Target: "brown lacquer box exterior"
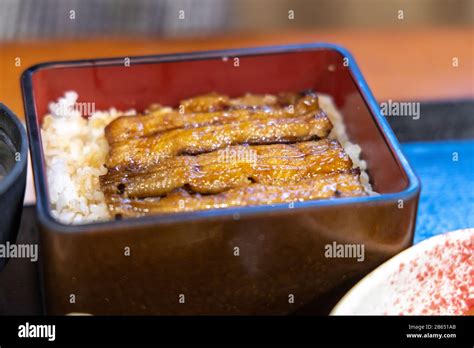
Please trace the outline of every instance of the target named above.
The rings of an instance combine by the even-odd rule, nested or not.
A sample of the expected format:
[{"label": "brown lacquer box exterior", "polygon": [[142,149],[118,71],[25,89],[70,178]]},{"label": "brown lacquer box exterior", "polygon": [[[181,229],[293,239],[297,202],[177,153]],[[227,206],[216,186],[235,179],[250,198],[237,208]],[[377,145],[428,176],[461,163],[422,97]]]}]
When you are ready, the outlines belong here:
[{"label": "brown lacquer box exterior", "polygon": [[[402,152],[398,143],[350,54],[342,48],[327,44],[259,48],[130,58],[129,67],[125,58],[46,63],[28,69],[21,78],[36,187],[38,216],[40,221],[44,292],[47,314],[82,312],[97,314],[260,314],[327,313],[344,291],[386,259],[412,244],[420,185]],[[203,211],[72,226],[59,223],[51,215],[40,127],[48,104],[70,90],[78,92],[81,101],[94,102],[96,110],[110,108],[142,110],[152,102],[175,106],[181,99],[213,91],[236,96],[246,93],[273,93],[309,89],[330,94],[343,115],[350,140],[361,146],[373,187],[380,195],[296,203],[291,209],[288,204]],[[364,244],[365,259],[362,263],[353,258],[326,258],[325,245],[334,243]]]}]

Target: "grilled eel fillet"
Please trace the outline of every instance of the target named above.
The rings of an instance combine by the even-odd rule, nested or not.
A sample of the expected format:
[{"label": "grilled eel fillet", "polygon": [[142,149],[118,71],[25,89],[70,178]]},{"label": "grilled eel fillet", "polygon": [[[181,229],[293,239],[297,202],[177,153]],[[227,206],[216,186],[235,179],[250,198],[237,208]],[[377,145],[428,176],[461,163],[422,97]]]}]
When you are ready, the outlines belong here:
[{"label": "grilled eel fillet", "polygon": [[161,134],[144,138],[131,139],[125,142],[111,145],[106,163],[106,167],[111,171],[116,170],[128,170],[135,171],[155,165],[166,158],[186,154],[198,154],[217,150],[230,145],[284,143],[310,140],[316,138],[325,138],[330,132],[332,125],[326,114],[321,111],[293,118],[280,118],[252,119],[247,121],[185,129],[177,129],[165,132]]},{"label": "grilled eel fillet", "polygon": [[319,108],[317,96],[310,94],[302,96],[295,94],[285,94],[277,97],[270,95],[246,95],[240,98],[231,99],[226,96],[215,94],[209,94],[182,101],[183,113],[159,106],[152,106],[145,115],[129,116],[122,116],[111,122],[105,129],[105,135],[109,145],[133,138],[148,136],[165,131],[180,128],[188,128],[208,125],[251,120],[274,118],[291,118],[312,112],[316,112]]},{"label": "grilled eel fillet", "polygon": [[301,105],[299,101],[307,101],[311,100],[311,105],[316,102],[315,106],[317,107],[317,97],[314,92],[308,91],[310,92],[296,93],[281,93],[277,95],[266,94],[262,95],[248,93],[242,96],[232,99],[226,95],[217,94],[215,92],[180,101],[180,106],[184,107],[185,112],[207,112],[227,110],[233,108],[241,108],[280,107],[291,105]]},{"label": "grilled eel fillet", "polygon": [[192,194],[183,189],[179,189],[162,198],[149,198],[143,199],[125,198],[118,195],[114,195],[107,197],[110,212],[117,217],[132,217],[152,214],[186,212],[210,209],[287,203],[337,197],[360,196],[366,195],[359,178],[360,172],[357,168],[343,173],[320,175],[291,184],[283,186],[279,185],[268,185],[257,183],[231,189],[221,193],[210,195]]},{"label": "grilled eel fillet", "polygon": [[100,177],[101,189],[106,195],[119,194],[130,198],[135,197],[140,198],[162,196],[175,189],[185,187],[197,193],[208,194],[218,193],[235,187],[258,183],[269,185],[275,185],[293,183],[316,175],[344,171],[352,168],[352,162],[337,140],[322,139],[324,140],[297,143],[293,144],[282,144],[251,146],[232,146],[225,149],[195,156],[182,156],[172,157],[143,172],[111,172]]}]

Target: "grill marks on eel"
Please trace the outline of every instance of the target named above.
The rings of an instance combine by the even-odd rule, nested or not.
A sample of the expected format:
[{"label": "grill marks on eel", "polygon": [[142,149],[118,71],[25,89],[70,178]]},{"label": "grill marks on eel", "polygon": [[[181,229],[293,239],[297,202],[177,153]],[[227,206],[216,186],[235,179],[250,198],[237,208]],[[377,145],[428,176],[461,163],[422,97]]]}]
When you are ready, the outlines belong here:
[{"label": "grill marks on eel", "polygon": [[106,196],[110,211],[117,216],[130,216],[242,206],[279,203],[365,194],[359,178],[359,170],[352,170],[352,162],[337,141],[326,139],[332,128],[329,118],[319,107],[317,97],[313,94],[247,95],[233,99],[226,96],[211,93],[182,101],[185,113],[158,105],[151,105],[144,115],[120,117],[107,126],[105,132],[110,148],[106,164],[109,172],[100,178],[101,187]]},{"label": "grill marks on eel", "polygon": [[259,119],[186,129],[185,128],[168,131],[154,136],[134,139],[111,145],[106,165],[109,170],[140,170],[146,167],[152,166],[167,158],[184,154],[193,155],[218,150],[231,145],[246,144],[252,145],[295,142],[327,137],[333,125],[327,116],[322,111],[314,114],[291,118],[275,118]]},{"label": "grill marks on eel", "polygon": [[319,108],[317,97],[310,95],[300,95],[292,93],[286,93],[278,96],[268,95],[246,95],[239,98],[231,99],[227,96],[213,93],[181,101],[179,111],[157,105],[152,105],[145,114],[132,117],[128,116],[122,116],[111,122],[105,129],[105,135],[109,145],[135,138],[151,136],[161,132],[182,128],[191,128],[235,122],[283,118],[291,118],[312,112],[316,112]]},{"label": "grill marks on eel", "polygon": [[187,186],[192,191],[197,193],[208,194],[218,193],[236,187],[256,183],[272,185],[292,183],[320,174],[325,174],[352,169],[352,162],[339,143],[334,140],[323,139],[319,141],[304,142],[293,144],[285,144],[246,146],[235,146],[229,147],[222,151],[216,151],[195,156],[180,156],[172,157],[142,172],[124,174],[120,172],[111,172],[101,177],[101,188],[107,194],[120,194],[127,197],[141,198],[165,195],[175,189]]},{"label": "grill marks on eel", "polygon": [[127,217],[134,217],[151,214],[185,212],[232,207],[237,207],[272,204],[285,203],[340,197],[360,196],[365,194],[364,189],[360,182],[358,169],[353,169],[342,173],[319,175],[287,185],[267,185],[257,183],[233,188],[221,193],[210,195],[192,194],[182,189],[176,190],[162,198],[158,197],[141,199],[132,199],[114,195],[109,196],[109,206],[112,213]]}]

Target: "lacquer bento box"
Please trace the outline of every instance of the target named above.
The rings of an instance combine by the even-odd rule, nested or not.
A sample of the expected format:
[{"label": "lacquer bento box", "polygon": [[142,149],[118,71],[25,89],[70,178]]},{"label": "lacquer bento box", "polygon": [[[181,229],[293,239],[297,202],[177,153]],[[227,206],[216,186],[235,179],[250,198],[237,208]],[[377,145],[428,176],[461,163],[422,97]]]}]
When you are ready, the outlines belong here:
[{"label": "lacquer bento box", "polygon": [[[42,278],[46,309],[49,314],[80,312],[96,314],[270,314],[327,313],[347,289],[382,262],[412,244],[420,185],[352,57],[346,50],[328,43],[179,54],[45,63],[30,68],[21,76],[37,199],[37,210],[41,233]],[[200,152],[253,141],[260,135],[265,144],[284,139],[276,148],[296,150],[290,129],[303,134],[309,128],[285,114],[283,122],[273,120],[264,127],[248,116],[268,111],[272,95],[288,91],[298,91],[297,98],[317,96],[332,125],[343,124],[346,140],[324,140],[326,145],[341,141],[347,153],[351,152],[345,144],[357,144],[358,153],[350,162],[361,166],[347,171],[348,175],[366,180],[362,194],[346,195],[334,183],[324,188],[323,200],[306,194],[315,188],[315,178],[294,194],[311,198],[291,200],[282,185],[272,185],[274,201],[260,199],[258,182],[249,177],[244,186],[224,191],[225,197],[246,192],[246,196],[229,204],[220,193],[208,192],[207,182],[191,185],[185,180],[176,188],[176,177],[169,173],[165,184],[174,183],[167,195],[181,195],[187,199],[173,201],[170,197],[144,198],[139,195],[150,189],[156,194],[156,175],[130,173],[143,158],[155,161],[159,153],[188,156],[190,160],[202,163],[210,156]],[[209,138],[196,136],[197,122],[210,115],[200,113],[202,105],[193,101],[197,111],[181,119],[179,107],[183,100],[211,93],[212,100],[232,107],[208,119],[214,128],[199,130]],[[115,137],[127,138],[135,131],[143,138],[129,140],[128,146],[111,146],[107,164],[99,155],[104,141],[104,129],[118,114],[125,118],[123,131],[116,127]],[[78,177],[101,178],[101,184],[112,182],[109,204],[102,204],[103,193],[91,191],[83,198],[71,180]],[[143,134],[158,110],[161,118],[166,113],[166,124],[191,130],[171,130],[173,137],[161,134]],[[328,248],[352,245],[363,249],[361,257],[328,252]],[[72,110],[76,117],[66,118],[60,108],[69,104],[93,106],[95,118],[88,116],[86,108]],[[89,161],[99,161],[97,168],[77,161],[77,155],[85,152]],[[221,117],[245,118],[245,123],[220,124]],[[71,172],[72,159],[59,156],[65,146],[74,155],[75,167]],[[282,117],[290,105],[285,104],[269,111]],[[225,202],[217,208],[213,204],[202,210],[202,202]],[[195,204],[196,209],[183,209],[181,201]],[[247,107],[258,97],[265,103]],[[312,132],[304,141],[323,136]],[[232,101],[239,100],[245,107],[236,108]],[[140,123],[136,123],[135,113],[143,113]],[[81,136],[90,142],[77,141],[79,127]],[[140,186],[136,175],[148,183]],[[88,128],[94,122],[103,128]],[[68,206],[75,196],[74,210]],[[350,160],[346,153],[337,158]],[[125,157],[118,149],[130,151]],[[317,123],[327,117],[320,114]],[[288,138],[275,137],[280,132]],[[202,170],[199,163],[192,170]],[[131,171],[120,172],[122,166]],[[118,157],[111,157],[112,149]]]}]

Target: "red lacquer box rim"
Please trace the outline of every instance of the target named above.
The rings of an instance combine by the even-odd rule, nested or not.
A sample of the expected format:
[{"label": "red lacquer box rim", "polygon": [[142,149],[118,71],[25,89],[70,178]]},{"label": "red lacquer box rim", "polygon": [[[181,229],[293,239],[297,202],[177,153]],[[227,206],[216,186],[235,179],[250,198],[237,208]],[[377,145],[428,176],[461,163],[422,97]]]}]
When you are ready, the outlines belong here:
[{"label": "red lacquer box rim", "polygon": [[[90,231],[131,230],[137,227],[147,227],[172,224],[177,222],[188,223],[203,219],[226,219],[243,218],[250,215],[288,212],[288,204],[284,203],[266,206],[240,207],[164,215],[145,216],[138,218],[91,223],[80,225],[69,225],[61,223],[52,216],[47,188],[46,171],[40,131],[37,120],[38,116],[34,101],[35,97],[33,89],[33,75],[40,70],[73,67],[98,67],[116,65],[123,65],[124,57],[113,58],[80,60],[42,63],[29,68],[22,73],[21,82],[25,113],[27,124],[34,177],[39,222],[50,230],[61,232],[86,232]],[[129,57],[132,64],[152,64],[170,62],[200,60],[237,56],[253,56],[324,49],[334,50],[350,61],[348,68],[352,77],[355,82],[362,97],[373,117],[378,128],[391,152],[407,179],[408,184],[402,191],[369,196],[298,202],[292,210],[307,209],[316,209],[326,207],[336,207],[341,205],[370,204],[411,199],[419,195],[420,189],[420,182],[403,153],[399,143],[388,123],[381,113],[380,108],[361,73],[352,55],[345,49],[337,45],[325,43],[277,46],[198,52],[145,56]]]}]

